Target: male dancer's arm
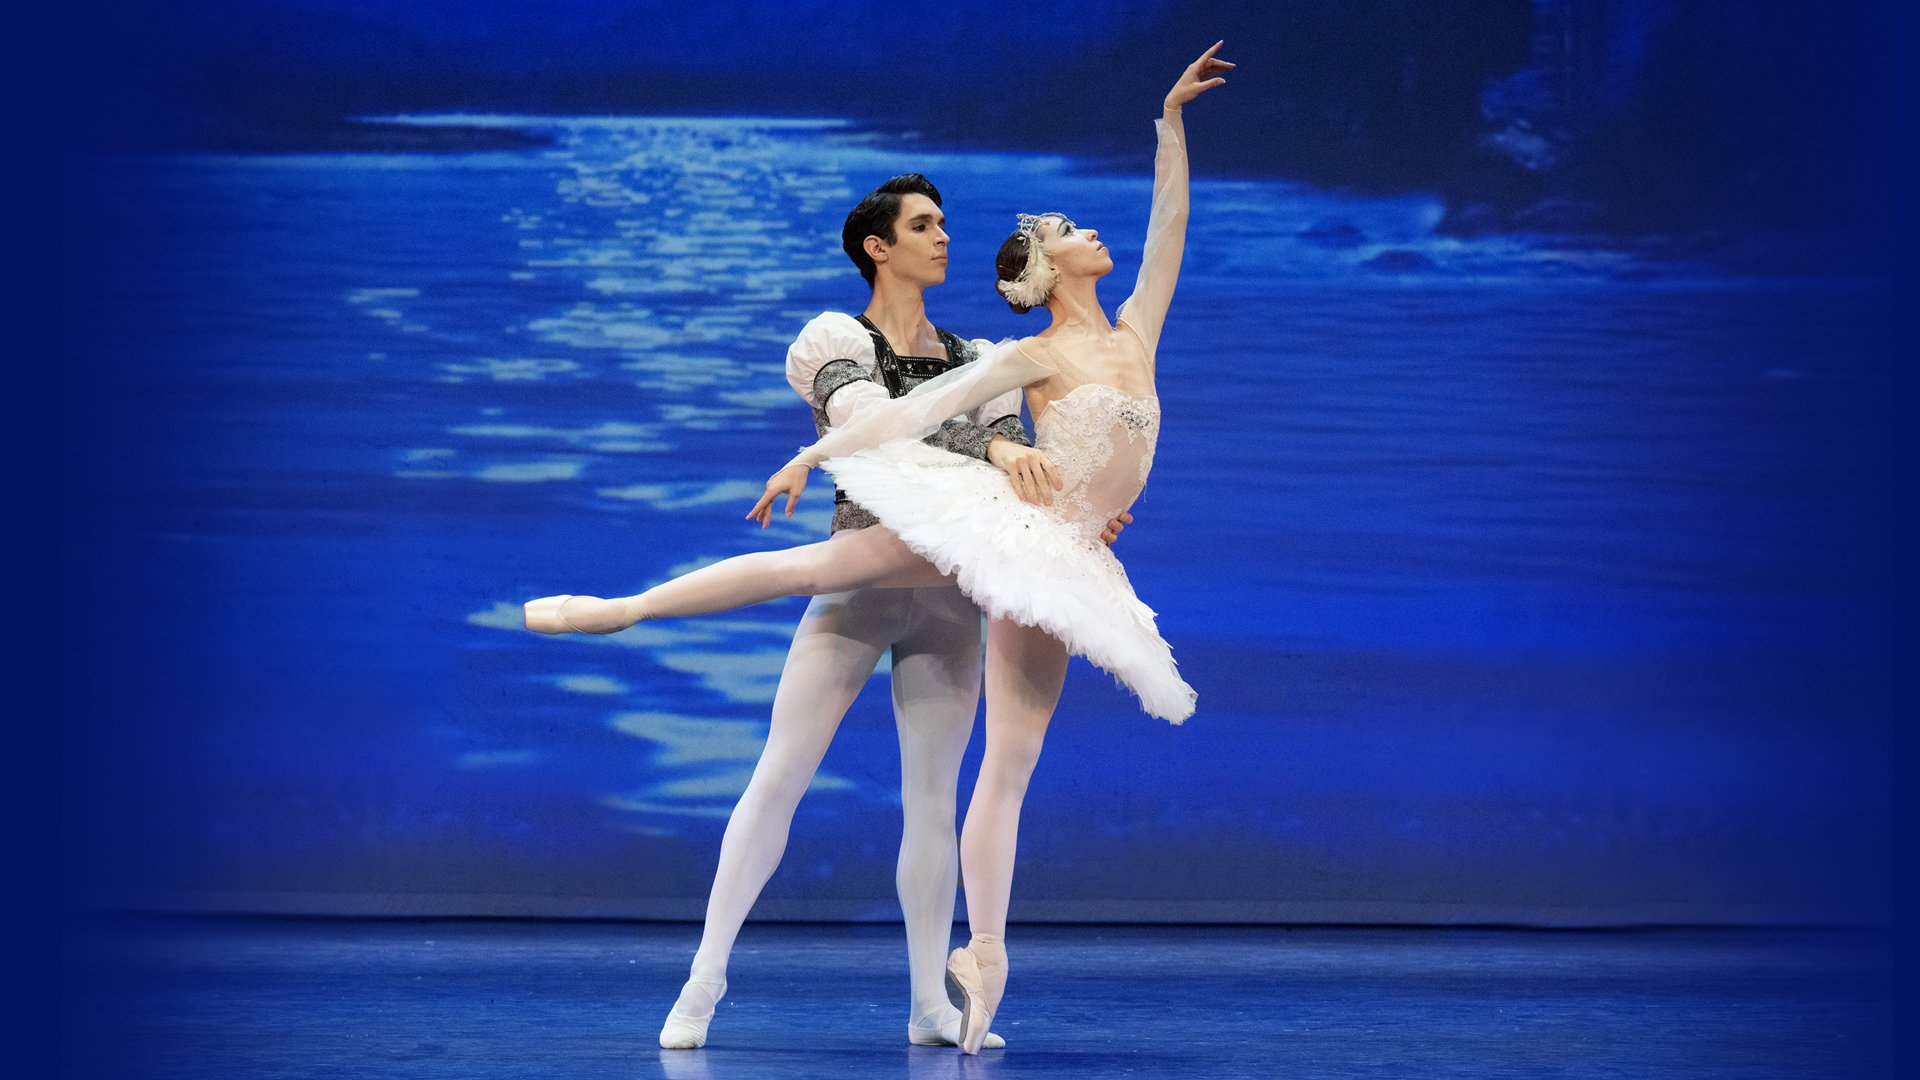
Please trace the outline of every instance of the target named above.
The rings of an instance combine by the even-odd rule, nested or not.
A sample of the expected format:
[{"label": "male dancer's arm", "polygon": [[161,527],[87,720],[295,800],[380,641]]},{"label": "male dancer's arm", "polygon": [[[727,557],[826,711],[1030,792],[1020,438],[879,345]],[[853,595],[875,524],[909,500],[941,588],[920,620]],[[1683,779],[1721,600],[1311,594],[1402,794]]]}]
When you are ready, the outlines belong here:
[{"label": "male dancer's arm", "polygon": [[[852,351],[852,339],[842,327],[838,343],[832,340],[837,319],[858,330],[860,325],[849,317],[830,313],[816,318],[789,351],[789,384],[826,416],[830,424],[820,440],[789,464],[818,464],[837,446],[846,453],[893,438],[925,437],[942,426],[942,417],[996,417],[1018,423],[1011,411],[1023,397],[1023,387],[1052,373],[1051,367],[1035,359],[1016,343],[993,345],[982,340],[972,344],[983,358],[959,365],[900,399],[890,399],[882,388],[852,371],[858,364],[838,358],[819,363],[817,358],[832,355],[817,348],[823,338],[842,352]],[[1043,453],[998,437],[990,441],[994,449],[1019,453],[1021,467],[1034,458],[1046,465],[1045,477],[995,461],[1006,472],[1021,498],[1029,502],[1051,504],[1051,494],[1060,484]],[[1134,518],[1128,512],[1109,521],[1100,538],[1110,545]],[[843,406],[832,402],[850,394],[855,395]],[[855,404],[864,405],[856,422]],[[803,349],[816,327],[822,328]],[[790,513],[797,491],[787,504]]]},{"label": "male dancer's arm", "polygon": [[[890,400],[887,391],[872,377],[873,348],[871,335],[849,316],[828,312],[809,322],[787,352],[787,373],[790,386],[824,415],[830,427],[841,427],[865,405]],[[928,445],[985,461],[995,434],[1021,445],[1032,445],[1018,419],[1018,398],[1010,394],[980,407],[968,416],[950,418],[923,439]],[[987,412],[999,412],[985,423],[976,418]]]},{"label": "male dancer's arm", "polygon": [[[823,417],[829,430],[841,428],[866,408],[891,400],[886,390],[872,378],[873,346],[870,333],[850,316],[828,311],[809,322],[787,353],[787,375],[790,386]],[[1029,502],[1050,503],[1054,484],[1046,458],[1034,450],[1019,417],[1021,393],[1015,389],[982,404],[962,416],[950,417],[921,440],[931,446],[989,462],[1007,473],[1018,495]]]},{"label": "male dancer's arm", "polygon": [[996,347],[978,361],[954,368],[918,386],[910,393],[863,409],[859,416],[828,432],[795,456],[781,472],[796,468],[809,469],[830,458],[853,453],[897,439],[919,439],[937,429],[945,419],[965,414],[1008,393],[1054,376],[1059,370],[1044,358],[1027,352],[1018,341]]}]

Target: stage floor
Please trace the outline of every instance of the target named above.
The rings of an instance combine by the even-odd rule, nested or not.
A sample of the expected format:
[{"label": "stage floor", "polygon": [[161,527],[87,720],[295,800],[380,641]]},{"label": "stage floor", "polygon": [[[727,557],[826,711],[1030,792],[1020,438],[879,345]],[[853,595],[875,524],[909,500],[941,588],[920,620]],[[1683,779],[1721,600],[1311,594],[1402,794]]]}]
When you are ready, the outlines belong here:
[{"label": "stage floor", "polygon": [[63,1005],[66,1074],[99,1078],[595,1078],[695,1080],[899,1077],[1436,1078],[1573,1077],[1849,1080],[1892,1073],[1891,936],[1873,932],[1721,930],[1573,931],[1200,927],[1015,927],[1009,941],[1013,977],[996,1027],[1010,1045],[969,1060],[952,1049],[908,1047],[905,954],[898,926],[749,925],[730,970],[731,987],[704,1051],[661,1051],[654,1040],[698,939],[693,925],[482,921],[328,921],[140,919],[103,922],[75,937]]}]

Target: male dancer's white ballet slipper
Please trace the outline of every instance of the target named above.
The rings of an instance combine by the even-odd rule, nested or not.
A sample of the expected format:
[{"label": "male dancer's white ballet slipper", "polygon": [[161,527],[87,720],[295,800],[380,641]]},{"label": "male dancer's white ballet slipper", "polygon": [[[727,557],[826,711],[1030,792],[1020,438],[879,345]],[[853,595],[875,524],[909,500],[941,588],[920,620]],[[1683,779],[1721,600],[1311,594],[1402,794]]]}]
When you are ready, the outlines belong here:
[{"label": "male dancer's white ballet slipper", "polygon": [[976,935],[968,947],[954,950],[949,956],[948,975],[962,996],[958,1046],[965,1054],[977,1054],[986,1042],[991,1022],[1004,993],[1007,971],[1004,948],[997,939],[982,935]]},{"label": "male dancer's white ballet slipper", "polygon": [[[959,1046],[961,1042],[960,1028],[963,1015],[960,1010],[949,1008],[912,1022],[908,1027],[909,1042],[914,1045],[929,1046]],[[997,1033],[989,1032],[982,1047],[988,1049],[999,1049],[1006,1045],[1005,1040]]]},{"label": "male dancer's white ballet slipper", "polygon": [[523,606],[523,619],[527,629],[546,634],[573,632],[592,634],[611,634],[632,626],[636,620],[629,617],[623,606],[617,602],[594,597],[565,594],[528,601]]},{"label": "male dancer's white ballet slipper", "polygon": [[667,1018],[659,1037],[660,1047],[667,1049],[697,1049],[705,1045],[709,1025],[727,989],[727,981],[700,977],[690,977],[683,988],[681,1000],[686,998],[688,988],[697,987],[707,992],[708,1002],[705,1015],[693,1015],[681,1011],[681,1001],[677,1001]]}]

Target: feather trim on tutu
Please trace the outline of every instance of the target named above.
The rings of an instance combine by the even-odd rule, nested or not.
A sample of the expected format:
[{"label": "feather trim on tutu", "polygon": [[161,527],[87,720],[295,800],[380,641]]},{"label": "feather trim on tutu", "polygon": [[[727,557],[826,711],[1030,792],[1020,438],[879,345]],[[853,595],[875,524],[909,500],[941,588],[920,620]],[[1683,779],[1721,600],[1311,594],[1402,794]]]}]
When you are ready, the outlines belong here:
[{"label": "feather trim on tutu", "polygon": [[960,589],[986,612],[1043,629],[1116,678],[1138,697],[1145,712],[1178,725],[1193,713],[1197,692],[1180,678],[1169,646],[1158,632],[1153,611],[1136,597],[1121,565],[1106,546],[1048,511],[1019,500],[1000,469],[903,439],[823,463],[841,489],[942,572],[954,574]]}]

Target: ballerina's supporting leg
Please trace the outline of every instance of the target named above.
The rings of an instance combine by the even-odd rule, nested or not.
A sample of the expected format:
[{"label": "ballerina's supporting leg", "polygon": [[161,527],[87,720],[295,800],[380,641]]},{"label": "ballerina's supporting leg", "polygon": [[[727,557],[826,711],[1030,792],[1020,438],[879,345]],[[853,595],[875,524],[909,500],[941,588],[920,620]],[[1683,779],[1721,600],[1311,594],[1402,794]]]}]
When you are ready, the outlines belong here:
[{"label": "ballerina's supporting leg", "polygon": [[947,579],[891,532],[879,526],[838,532],[826,541],[775,551],[749,553],[713,563],[636,595],[609,599],[587,596],[563,595],[537,599],[524,605],[525,626],[544,633],[578,632],[600,634],[618,632],[641,621],[715,613],[789,596],[814,596],[869,587],[915,587],[943,584]]},{"label": "ballerina's supporting leg", "polygon": [[663,1048],[696,1049],[706,1042],[707,1027],[727,983],[728,960],[741,926],[783,856],[796,806],[807,789],[845,711],[873,671],[910,607],[910,595],[867,592],[816,598],[797,629],[776,691],[767,741],[747,788],[728,819],[709,899],[702,936],[687,981],[660,1034]]},{"label": "ballerina's supporting leg", "polygon": [[1004,943],[1021,809],[1029,781],[1038,760],[1047,727],[1061,692],[1068,655],[1063,643],[1036,627],[1026,627],[1005,619],[993,619],[986,638],[986,734],[983,758],[959,843],[972,941],[949,958],[949,969],[965,995],[962,1050],[977,1054],[1006,985],[1007,959]]}]

